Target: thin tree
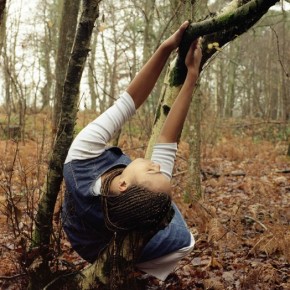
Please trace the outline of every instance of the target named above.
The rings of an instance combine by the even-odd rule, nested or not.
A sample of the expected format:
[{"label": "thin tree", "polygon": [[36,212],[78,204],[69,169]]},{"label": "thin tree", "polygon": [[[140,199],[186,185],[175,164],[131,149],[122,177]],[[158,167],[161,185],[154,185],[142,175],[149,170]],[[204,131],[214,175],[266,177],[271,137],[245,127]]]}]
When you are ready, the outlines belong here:
[{"label": "thin tree", "polygon": [[80,0],[71,1],[65,0],[63,2],[61,20],[60,24],[58,44],[57,53],[57,57],[55,71],[55,75],[56,79],[54,97],[53,125],[53,131],[55,132],[57,128],[60,117],[61,107],[61,100],[63,92],[65,78],[71,52],[76,31],[78,12],[79,14]]},{"label": "thin tree", "polygon": [[33,235],[33,241],[32,246],[40,248],[40,256],[35,259],[31,269],[31,279],[29,289],[41,289],[51,277],[48,265],[49,259],[48,252],[52,230],[52,219],[55,205],[62,181],[62,172],[63,164],[74,135],[74,126],[76,118],[79,95],[79,90],[80,82],[85,64],[86,59],[89,51],[91,36],[95,21],[99,14],[98,7],[100,0],[88,1],[90,0],[83,0],[82,5],[82,13],[79,22],[71,55],[68,65],[67,72],[64,84],[61,107],[62,109],[51,157],[50,157],[47,175],[46,185],[39,203],[38,210],[35,219],[35,229]]}]

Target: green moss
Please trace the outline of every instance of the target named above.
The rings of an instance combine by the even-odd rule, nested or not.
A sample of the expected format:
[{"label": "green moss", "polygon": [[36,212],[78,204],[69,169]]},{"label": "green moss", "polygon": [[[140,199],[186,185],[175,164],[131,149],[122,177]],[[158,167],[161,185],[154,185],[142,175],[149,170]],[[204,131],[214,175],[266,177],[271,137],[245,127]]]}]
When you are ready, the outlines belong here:
[{"label": "green moss", "polygon": [[176,87],[183,84],[186,77],[187,71],[186,67],[184,64],[182,65],[179,63],[173,68],[170,74],[169,81],[171,87]]}]

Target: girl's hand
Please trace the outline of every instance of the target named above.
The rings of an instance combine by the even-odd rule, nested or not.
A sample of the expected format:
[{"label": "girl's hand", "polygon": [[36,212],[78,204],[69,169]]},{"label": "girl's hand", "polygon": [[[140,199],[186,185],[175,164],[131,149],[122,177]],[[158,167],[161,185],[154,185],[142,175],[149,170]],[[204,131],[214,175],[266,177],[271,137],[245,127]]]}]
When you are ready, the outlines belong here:
[{"label": "girl's hand", "polygon": [[180,43],[184,32],[187,28],[189,24],[189,21],[185,21],[175,33],[171,35],[168,39],[163,42],[163,45],[171,50],[171,51],[177,48],[178,47]]},{"label": "girl's hand", "polygon": [[200,41],[199,39],[195,39],[197,40],[193,41],[187,53],[185,61],[185,63],[186,67],[187,65],[188,73],[194,73],[197,78],[199,74],[200,65],[202,56],[202,53],[200,45]]}]

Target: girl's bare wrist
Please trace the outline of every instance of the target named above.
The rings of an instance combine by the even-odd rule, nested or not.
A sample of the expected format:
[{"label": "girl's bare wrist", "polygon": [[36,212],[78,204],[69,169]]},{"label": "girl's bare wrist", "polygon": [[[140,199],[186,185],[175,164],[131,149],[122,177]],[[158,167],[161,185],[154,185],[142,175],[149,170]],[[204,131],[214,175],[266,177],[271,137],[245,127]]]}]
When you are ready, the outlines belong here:
[{"label": "girl's bare wrist", "polygon": [[196,81],[199,75],[199,71],[198,71],[194,69],[190,70],[192,69],[188,69],[187,74],[187,78],[191,80]]},{"label": "girl's bare wrist", "polygon": [[160,46],[161,49],[165,51],[164,52],[170,53],[175,49],[173,45],[167,40],[165,40]]}]

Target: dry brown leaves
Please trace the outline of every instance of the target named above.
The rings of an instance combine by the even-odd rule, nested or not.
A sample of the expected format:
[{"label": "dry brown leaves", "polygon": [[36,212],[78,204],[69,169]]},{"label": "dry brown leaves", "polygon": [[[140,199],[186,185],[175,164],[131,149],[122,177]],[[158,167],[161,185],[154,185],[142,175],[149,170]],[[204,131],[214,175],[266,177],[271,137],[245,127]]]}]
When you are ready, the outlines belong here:
[{"label": "dry brown leaves", "polygon": [[[195,248],[191,255],[182,261],[174,273],[163,283],[152,278],[148,279],[147,289],[290,289],[290,249],[290,174],[278,171],[290,167],[290,163],[281,150],[281,145],[277,146],[265,141],[253,142],[251,138],[240,138],[231,136],[222,138],[218,144],[203,146],[202,168],[205,173],[202,183],[204,194],[204,199],[187,204],[183,200],[183,194],[189,177],[187,170],[190,149],[187,143],[181,141],[176,164],[173,185],[174,199],[182,211],[196,240]],[[41,142],[35,140],[17,144],[13,142],[0,141],[0,150],[5,153],[0,156],[1,165],[0,174],[1,178],[0,197],[1,204],[0,221],[1,238],[0,285],[3,289],[22,289],[23,277],[19,276],[12,281],[9,277],[24,273],[25,267],[23,263],[23,239],[29,240],[31,233],[31,223],[44,180],[49,152],[50,142],[45,142],[46,146],[42,147]],[[55,270],[75,267],[83,262],[71,249],[69,244],[57,227],[59,223],[58,216],[60,202],[55,215],[56,239],[60,233],[60,253],[55,247]],[[144,155],[145,146],[143,141],[133,136],[123,136],[119,141],[130,156],[137,157]],[[13,225],[9,221],[9,216],[17,213],[8,211],[6,200],[8,191],[15,200],[15,204],[19,211],[18,231],[13,233]]]}]

